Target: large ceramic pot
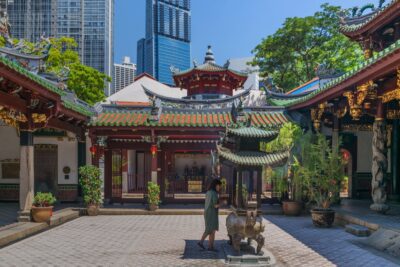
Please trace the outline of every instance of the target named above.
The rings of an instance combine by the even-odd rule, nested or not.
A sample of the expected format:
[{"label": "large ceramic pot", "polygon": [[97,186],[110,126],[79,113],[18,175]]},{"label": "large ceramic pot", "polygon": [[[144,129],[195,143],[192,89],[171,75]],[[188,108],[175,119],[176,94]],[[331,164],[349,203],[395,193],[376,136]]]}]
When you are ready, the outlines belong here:
[{"label": "large ceramic pot", "polygon": [[335,215],[335,211],[331,209],[322,209],[316,208],[311,210],[312,219],[314,226],[318,227],[327,228],[331,227],[334,221]]},{"label": "large ceramic pot", "polygon": [[154,204],[149,204],[148,207],[149,212],[150,211],[154,211],[158,209],[159,208],[158,205]]},{"label": "large ceramic pot", "polygon": [[53,212],[53,206],[45,207],[39,207],[33,206],[31,209],[31,213],[32,217],[35,222],[49,222]]},{"label": "large ceramic pot", "polygon": [[302,210],[302,203],[297,201],[282,201],[282,207],[284,215],[291,216],[298,216],[301,214]]},{"label": "large ceramic pot", "polygon": [[98,205],[88,205],[87,208],[87,212],[88,216],[97,216],[99,212],[99,208]]}]

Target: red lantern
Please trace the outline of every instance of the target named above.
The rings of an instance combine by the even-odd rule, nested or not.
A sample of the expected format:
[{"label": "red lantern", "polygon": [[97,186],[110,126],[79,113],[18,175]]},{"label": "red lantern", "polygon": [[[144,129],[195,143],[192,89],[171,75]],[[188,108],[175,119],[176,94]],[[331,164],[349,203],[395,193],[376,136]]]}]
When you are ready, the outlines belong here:
[{"label": "red lantern", "polygon": [[89,150],[90,150],[91,155],[94,156],[96,154],[97,150],[96,146],[91,146]]},{"label": "red lantern", "polygon": [[156,144],[152,144],[151,147],[151,149],[150,150],[153,157],[156,155],[157,151],[157,145]]},{"label": "red lantern", "polygon": [[342,157],[345,163],[347,164],[348,160],[349,162],[350,157],[350,153],[346,150],[342,150]]}]

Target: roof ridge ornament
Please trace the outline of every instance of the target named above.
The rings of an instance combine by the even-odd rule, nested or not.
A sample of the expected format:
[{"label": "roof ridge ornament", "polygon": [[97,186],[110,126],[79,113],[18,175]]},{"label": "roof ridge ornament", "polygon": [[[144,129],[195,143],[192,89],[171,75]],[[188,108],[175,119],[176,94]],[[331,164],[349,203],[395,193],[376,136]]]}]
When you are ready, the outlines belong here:
[{"label": "roof ridge ornament", "polygon": [[208,47],[204,61],[204,65],[206,63],[214,63],[214,64],[216,63],[215,60],[213,51],[211,49],[212,46],[210,45],[208,45]]}]

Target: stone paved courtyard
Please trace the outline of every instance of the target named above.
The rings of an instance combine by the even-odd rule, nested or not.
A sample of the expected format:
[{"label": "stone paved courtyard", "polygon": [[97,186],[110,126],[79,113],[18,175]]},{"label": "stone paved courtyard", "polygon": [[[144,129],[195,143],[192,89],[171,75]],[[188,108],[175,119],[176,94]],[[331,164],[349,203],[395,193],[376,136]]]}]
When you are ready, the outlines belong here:
[{"label": "stone paved courtyard", "polygon": [[[216,254],[199,250],[196,246],[196,241],[200,236],[203,229],[203,216],[98,216],[96,217],[82,217],[53,229],[11,245],[0,250],[0,266],[140,266],[222,266],[222,252]],[[266,245],[286,266],[398,266],[397,264],[357,245],[359,238],[346,233],[343,228],[337,227],[330,229],[317,229],[313,227],[309,217],[303,217],[293,218],[281,216],[266,216]],[[221,246],[222,242],[226,242],[225,217],[220,215],[220,231],[217,235],[217,246]]]}]

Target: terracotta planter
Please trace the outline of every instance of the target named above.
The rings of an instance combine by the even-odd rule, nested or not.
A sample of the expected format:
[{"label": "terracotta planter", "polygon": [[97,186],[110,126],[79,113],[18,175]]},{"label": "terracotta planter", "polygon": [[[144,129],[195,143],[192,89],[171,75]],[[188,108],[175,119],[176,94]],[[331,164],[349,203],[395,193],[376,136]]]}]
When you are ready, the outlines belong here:
[{"label": "terracotta planter", "polygon": [[334,221],[335,215],[335,211],[330,209],[320,209],[316,208],[311,210],[312,219],[314,226],[323,228],[327,228],[331,227]]},{"label": "terracotta planter", "polygon": [[49,222],[53,212],[53,206],[45,207],[37,207],[33,206],[31,209],[31,213],[32,217],[35,222]]},{"label": "terracotta planter", "polygon": [[98,205],[88,205],[87,208],[87,212],[88,216],[97,216],[99,212],[99,208]]},{"label": "terracotta planter", "polygon": [[158,205],[154,204],[149,204],[148,207],[149,212],[150,211],[154,211],[158,209],[159,208]]},{"label": "terracotta planter", "polygon": [[284,215],[291,216],[298,216],[301,214],[302,210],[302,203],[297,201],[282,201],[282,206]]}]

